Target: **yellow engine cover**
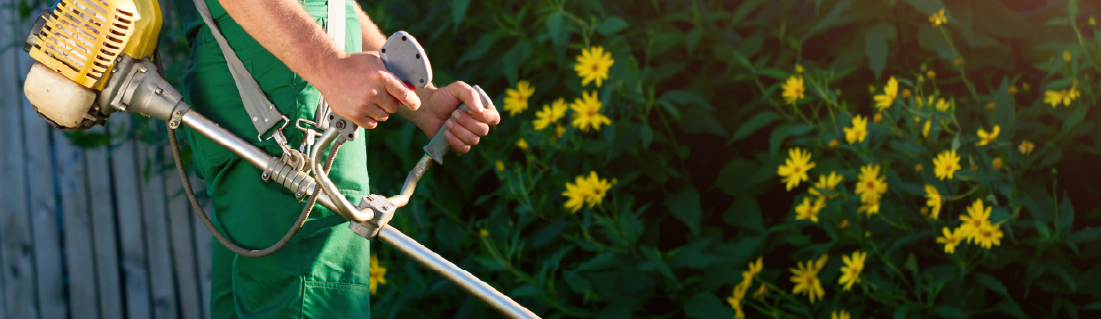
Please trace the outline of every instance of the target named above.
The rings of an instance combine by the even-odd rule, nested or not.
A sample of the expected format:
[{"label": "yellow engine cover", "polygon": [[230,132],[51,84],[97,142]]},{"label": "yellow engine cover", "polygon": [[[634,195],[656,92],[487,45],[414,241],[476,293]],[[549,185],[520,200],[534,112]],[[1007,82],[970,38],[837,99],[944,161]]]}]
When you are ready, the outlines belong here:
[{"label": "yellow engine cover", "polygon": [[157,0],[61,0],[48,12],[43,14],[45,24],[38,33],[30,35],[37,38],[28,51],[31,57],[85,87],[99,90],[103,88],[120,54],[142,59],[152,55],[162,23],[160,8]]}]

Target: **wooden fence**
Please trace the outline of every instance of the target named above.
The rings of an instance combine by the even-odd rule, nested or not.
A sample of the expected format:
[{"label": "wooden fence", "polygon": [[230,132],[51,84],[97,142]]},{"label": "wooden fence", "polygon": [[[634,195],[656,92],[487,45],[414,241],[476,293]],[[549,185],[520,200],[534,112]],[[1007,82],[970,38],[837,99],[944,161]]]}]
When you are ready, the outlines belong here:
[{"label": "wooden fence", "polygon": [[[158,156],[166,157],[167,148],[129,140],[116,145],[88,148],[76,147],[61,131],[51,128],[37,116],[22,92],[23,80],[33,61],[21,48],[33,19],[19,17],[19,0],[0,0],[0,164],[0,319],[57,318],[208,318],[211,235],[191,211],[176,173],[143,175]],[[115,114],[107,127],[94,128],[99,132],[118,132],[130,118]],[[202,182],[192,178],[193,188],[202,193]]]}]

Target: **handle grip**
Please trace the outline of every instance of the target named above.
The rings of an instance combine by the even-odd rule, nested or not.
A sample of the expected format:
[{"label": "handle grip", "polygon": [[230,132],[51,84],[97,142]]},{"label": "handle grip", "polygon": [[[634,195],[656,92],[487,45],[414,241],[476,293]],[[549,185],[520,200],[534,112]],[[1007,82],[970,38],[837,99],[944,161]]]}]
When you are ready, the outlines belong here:
[{"label": "handle grip", "polygon": [[[443,165],[443,159],[450,148],[443,133],[447,132],[446,121],[431,140],[429,144],[424,147],[425,153],[439,164]],[[492,101],[488,96],[478,85],[474,85],[473,87],[478,93],[482,103],[485,108],[490,109],[494,108]],[[468,110],[467,104],[461,104],[457,109],[464,111]]]}]

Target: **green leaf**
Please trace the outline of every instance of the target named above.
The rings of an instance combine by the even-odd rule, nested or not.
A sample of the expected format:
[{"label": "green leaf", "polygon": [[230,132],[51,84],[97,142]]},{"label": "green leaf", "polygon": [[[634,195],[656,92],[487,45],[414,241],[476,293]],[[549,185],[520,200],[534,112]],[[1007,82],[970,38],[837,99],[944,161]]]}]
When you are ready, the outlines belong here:
[{"label": "green leaf", "polygon": [[998,310],[1003,313],[1015,317],[1025,319],[1029,318],[1023,312],[1018,303],[1009,298],[1006,298],[999,302],[997,306]]},{"label": "green leaf", "polygon": [[994,123],[1000,126],[1003,133],[1008,136],[1012,136],[1012,132],[1014,128],[1016,118],[1015,109],[1016,111],[1015,100],[1008,92],[1009,84],[1008,78],[1004,78],[998,90],[993,97],[993,101],[996,106],[994,113]]},{"label": "green leaf", "polygon": [[516,298],[536,296],[543,294],[544,289],[535,285],[525,284],[525,285],[518,287],[511,292],[508,296],[512,298]]},{"label": "green leaf", "polygon": [[615,252],[604,252],[597,255],[591,259],[581,264],[574,270],[579,271],[601,270],[610,268],[622,262]]},{"label": "green leaf", "polygon": [[902,304],[897,308],[896,309],[893,316],[894,319],[906,319],[907,312],[909,307],[910,306],[906,304]]},{"label": "green leaf", "polygon": [[1095,228],[1089,227],[1079,231],[1071,235],[1070,240],[1075,243],[1081,244],[1096,241],[1101,238],[1101,228]]},{"label": "green leaf", "polygon": [[1009,297],[1006,287],[997,279],[990,275],[985,273],[976,273],[976,280],[981,284],[989,289],[994,291],[1004,296]]},{"label": "green leaf", "polygon": [[562,35],[564,30],[563,25],[564,16],[561,11],[554,11],[546,18],[545,23],[548,33],[551,38],[553,43],[557,46],[561,46],[564,41]]},{"label": "green leaf", "polygon": [[521,40],[508,51],[504,54],[502,64],[502,71],[511,84],[518,82],[518,71],[520,67],[526,63],[533,53],[533,49],[531,43],[525,40]]},{"label": "green leaf", "polygon": [[1068,2],[1068,15],[1070,19],[1073,19],[1077,18],[1079,10],[1078,4],[1078,0],[1071,0],[1069,1]]},{"label": "green leaf", "polygon": [[1053,272],[1057,276],[1061,278],[1069,287],[1071,291],[1076,291],[1077,281],[1065,268],[1055,263],[1050,262],[1045,266],[1046,270]]},{"label": "green leaf", "polygon": [[1072,228],[1075,216],[1074,215],[1074,209],[1072,205],[1068,195],[1065,194],[1059,204],[1060,211],[1060,215],[1058,223],[1058,231],[1063,232],[1069,232]]},{"label": "green leaf", "polygon": [[597,27],[597,31],[602,35],[607,36],[614,35],[618,33],[630,25],[621,18],[614,16],[610,16],[600,23]]},{"label": "green leaf", "polygon": [[1083,310],[1101,310],[1101,300],[1097,300],[1081,308]]},{"label": "green leaf", "polygon": [[754,196],[737,196],[732,204],[722,216],[723,221],[731,225],[745,228],[757,231],[758,234],[765,235],[765,226],[761,214],[760,208]]},{"label": "green leaf", "polygon": [[730,25],[739,25],[743,19],[758,9],[761,5],[769,2],[769,0],[748,0],[741,3],[734,12],[729,22]]},{"label": "green leaf", "polygon": [[770,156],[775,157],[784,139],[790,136],[800,136],[814,129],[814,126],[809,124],[801,123],[799,124],[791,124],[779,127],[773,130],[772,134],[769,139],[770,143]]},{"label": "green leaf", "polygon": [[888,53],[888,41],[895,39],[897,36],[897,31],[894,25],[888,24],[877,24],[870,29],[865,35],[865,53],[869,60],[869,65],[875,75],[876,79],[879,79],[886,65]]},{"label": "green leaf", "polygon": [[934,313],[946,318],[964,318],[964,317],[961,311],[958,307],[944,306],[939,306],[934,309]]},{"label": "green leaf", "polygon": [[642,123],[639,130],[639,136],[641,144],[644,149],[649,148],[653,140],[654,134],[653,130],[648,123]]},{"label": "green leaf", "polygon": [[[944,4],[939,0],[905,0],[905,2],[909,4],[920,12],[925,15],[930,15],[937,12],[941,9],[945,8]],[[946,16],[949,12],[946,8]]]},{"label": "green leaf", "polygon": [[698,26],[692,30],[687,33],[685,40],[689,56],[693,55],[695,49],[698,45],[701,40],[705,30],[702,27]]},{"label": "green leaf", "polygon": [[960,134],[956,134],[953,139],[951,143],[951,149],[954,150],[958,150],[960,146]]},{"label": "green leaf", "polygon": [[827,15],[818,20],[818,23],[801,36],[804,41],[814,35],[828,26],[844,23],[844,19],[841,21],[837,21],[839,17],[842,17],[844,12],[847,11],[854,2],[853,0],[840,0]]},{"label": "green leaf", "polygon": [[496,42],[500,37],[500,35],[495,33],[490,33],[479,36],[477,42],[465,52],[458,62],[459,65],[466,61],[474,61],[482,58]]},{"label": "green leaf", "polygon": [[769,111],[764,111],[756,114],[750,119],[740,125],[734,135],[727,141],[726,145],[730,145],[736,141],[749,136],[756,132],[756,131],[781,118],[777,113]]},{"label": "green leaf", "polygon": [[1089,109],[1090,108],[1080,105],[1072,108],[1072,109],[1063,122],[1063,131],[1068,133],[1072,131],[1077,125],[1083,121]]},{"label": "green leaf", "polygon": [[465,16],[471,0],[452,0],[451,3],[453,20],[456,26],[461,24]]},{"label": "green leaf", "polygon": [[684,303],[684,313],[689,318],[707,319],[716,318],[729,318],[735,315],[731,307],[727,305],[714,294],[706,292],[699,292]]},{"label": "green leaf", "polygon": [[685,223],[694,235],[699,236],[700,219],[702,215],[702,211],[699,194],[693,186],[689,185],[676,194],[669,197],[666,204],[673,216]]}]

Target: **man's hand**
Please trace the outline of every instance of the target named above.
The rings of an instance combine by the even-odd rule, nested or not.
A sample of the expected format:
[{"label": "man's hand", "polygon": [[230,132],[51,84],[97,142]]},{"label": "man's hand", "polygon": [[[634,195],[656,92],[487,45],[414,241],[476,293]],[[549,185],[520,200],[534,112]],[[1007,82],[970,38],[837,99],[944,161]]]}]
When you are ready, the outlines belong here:
[{"label": "man's hand", "polygon": [[[420,106],[420,99],[393,74],[388,72],[377,54],[367,53],[348,54],[338,49],[334,42],[329,39],[324,30],[296,0],[219,0],[228,13],[244,30],[293,71],[315,86],[327,100],[335,113],[367,129],[375,128],[378,122],[388,120],[389,114],[397,111],[399,102],[414,110]],[[369,35],[364,39],[371,39],[370,47],[374,50],[379,38],[386,40],[368,19],[360,22],[365,26],[370,25]]]},{"label": "man's hand", "polygon": [[324,67],[326,73],[315,85],[329,104],[333,112],[366,129],[374,129],[380,122],[388,120],[390,114],[398,111],[399,105],[405,105],[411,110],[417,110],[421,104],[421,100],[416,94],[391,72],[386,71],[383,61],[373,52],[349,54],[334,60]]},{"label": "man's hand", "polygon": [[[430,138],[434,137],[442,125],[446,125],[445,138],[449,144],[457,153],[462,154],[469,152],[472,146],[478,144],[481,138],[488,134],[491,125],[496,126],[500,121],[500,115],[496,109],[487,107],[483,105],[477,91],[467,84],[460,81],[439,89],[421,89],[416,92],[423,104],[416,112],[400,109],[399,114],[413,122]],[[468,111],[457,110],[459,103],[468,105]]]}]

